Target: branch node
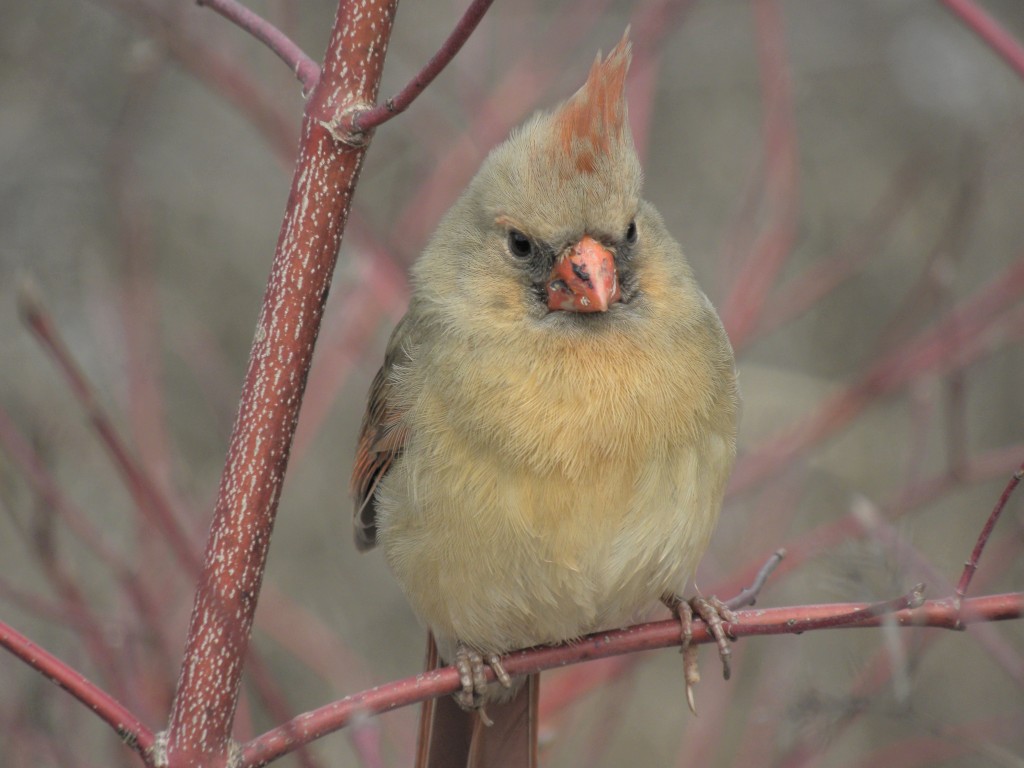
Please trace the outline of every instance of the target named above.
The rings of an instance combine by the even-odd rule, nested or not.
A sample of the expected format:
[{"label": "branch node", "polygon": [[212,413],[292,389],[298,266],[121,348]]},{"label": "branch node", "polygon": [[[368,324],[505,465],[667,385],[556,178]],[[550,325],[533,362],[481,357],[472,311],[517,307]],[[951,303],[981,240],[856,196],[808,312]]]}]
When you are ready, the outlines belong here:
[{"label": "branch node", "polygon": [[966,627],[961,620],[961,616],[963,597],[955,594],[951,601],[954,609],[954,621],[951,628],[956,631],[964,631]]},{"label": "branch node", "polygon": [[227,746],[226,768],[242,768],[244,764],[243,759],[243,754],[242,745],[234,739],[229,739]]},{"label": "branch node", "polygon": [[319,120],[320,125],[329,133],[336,142],[354,148],[362,148],[368,145],[373,135],[373,127],[365,130],[359,128],[358,123],[359,117],[373,109],[373,105],[365,102],[355,102],[344,108],[337,116],[327,120]]},{"label": "branch node", "polygon": [[[152,765],[156,768],[166,768],[168,765],[168,756],[167,752],[169,733],[166,729],[155,734],[153,745],[149,751],[149,759]],[[197,0],[197,4],[201,1]]]},{"label": "branch node", "polygon": [[910,592],[907,603],[907,607],[913,609],[920,608],[925,602],[924,593],[926,586],[923,582],[915,585]]}]

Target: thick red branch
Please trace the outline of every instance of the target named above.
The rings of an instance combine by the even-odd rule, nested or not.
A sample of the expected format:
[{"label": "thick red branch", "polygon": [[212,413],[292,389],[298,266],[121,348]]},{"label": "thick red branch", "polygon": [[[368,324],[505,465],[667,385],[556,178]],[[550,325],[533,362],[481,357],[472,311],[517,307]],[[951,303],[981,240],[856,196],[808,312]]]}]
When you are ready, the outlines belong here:
[{"label": "thick red branch", "polygon": [[6,649],[80,701],[114,729],[125,744],[140,753],[147,765],[151,765],[150,752],[154,742],[154,735],[127,709],[110,695],[60,660],[5,623],[0,622],[0,646]]},{"label": "thick red branch", "polygon": [[347,112],[375,101],[397,0],[378,0],[361,3],[340,2],[320,78],[307,105],[296,169],[257,328],[236,422],[232,433],[206,551],[205,567],[197,592],[168,734],[168,765],[197,766],[225,765],[240,681],[280,492],[309,366],[352,197],[366,148],[336,142],[327,126],[337,125]]},{"label": "thick red branch", "polygon": [[[926,601],[918,607],[886,612],[887,604],[833,604],[739,611],[739,621],[728,626],[734,636],[794,634],[817,629],[849,627],[876,627],[886,622],[904,626],[925,626],[954,629],[960,624],[1020,618],[1024,613],[1024,592],[967,599],[959,608],[953,600]],[[242,749],[241,767],[248,768],[264,765],[327,733],[346,727],[355,720],[454,692],[461,686],[458,673],[453,667],[445,667],[363,691],[301,715],[245,744]],[[673,619],[638,625],[618,630],[595,633],[570,644],[519,651],[502,658],[503,667],[512,675],[528,674],[580,662],[678,645],[680,641],[679,624]],[[714,642],[700,620],[694,622],[694,643]],[[488,680],[493,680],[493,672],[487,668]]]}]

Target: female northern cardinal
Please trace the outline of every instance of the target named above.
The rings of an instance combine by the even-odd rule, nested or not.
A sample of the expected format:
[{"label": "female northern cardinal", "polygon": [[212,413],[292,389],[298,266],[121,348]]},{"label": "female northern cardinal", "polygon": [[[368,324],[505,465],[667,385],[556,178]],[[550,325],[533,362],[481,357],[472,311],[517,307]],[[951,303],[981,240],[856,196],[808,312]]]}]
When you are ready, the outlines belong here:
[{"label": "female northern cardinal", "polygon": [[[598,57],[583,88],[553,112],[535,116],[492,153],[445,218],[413,270],[413,295],[408,312],[394,332],[371,390],[352,479],[357,547],[363,551],[378,544],[416,613],[431,630],[442,658],[460,668],[464,689],[455,699],[466,709],[487,705],[501,726],[451,726],[461,711],[438,702],[437,724],[420,749],[435,765],[533,765],[522,752],[536,689],[502,705],[523,687],[510,683],[497,656],[520,647],[556,643],[637,619],[662,599],[689,625],[690,604],[677,599],[709,542],[734,458],[738,403],[732,351],[719,319],[656,211],[640,198],[641,172],[626,120],[624,82],[630,59],[628,33],[604,62]],[[506,688],[482,681],[485,662]],[[693,607],[717,620],[702,600]]]}]

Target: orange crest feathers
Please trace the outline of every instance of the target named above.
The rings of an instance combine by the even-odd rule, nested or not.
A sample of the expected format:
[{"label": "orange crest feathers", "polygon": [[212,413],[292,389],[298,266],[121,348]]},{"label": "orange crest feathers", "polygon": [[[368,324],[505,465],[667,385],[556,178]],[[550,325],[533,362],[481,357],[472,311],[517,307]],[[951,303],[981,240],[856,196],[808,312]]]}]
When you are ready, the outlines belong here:
[{"label": "orange crest feathers", "polygon": [[631,44],[628,38],[629,32],[628,26],[621,40],[604,61],[598,56],[591,69],[586,83],[553,116],[555,150],[572,159],[576,172],[593,173],[600,155],[608,155],[614,143],[619,143],[627,131],[624,85],[631,58]]}]

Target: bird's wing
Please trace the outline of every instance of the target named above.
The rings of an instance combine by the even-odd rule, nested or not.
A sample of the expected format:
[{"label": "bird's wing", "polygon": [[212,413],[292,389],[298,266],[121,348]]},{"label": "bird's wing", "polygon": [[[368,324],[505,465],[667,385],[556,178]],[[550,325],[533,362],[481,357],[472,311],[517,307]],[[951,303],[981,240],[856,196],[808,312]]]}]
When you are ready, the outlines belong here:
[{"label": "bird's wing", "polygon": [[409,433],[403,421],[403,413],[396,402],[393,379],[396,369],[409,361],[407,330],[410,324],[408,313],[396,327],[390,340],[383,365],[376,375],[370,389],[367,407],[360,432],[349,490],[355,502],[353,521],[356,547],[362,552],[375,546],[377,533],[375,492],[378,485],[395,460],[401,455]]}]

